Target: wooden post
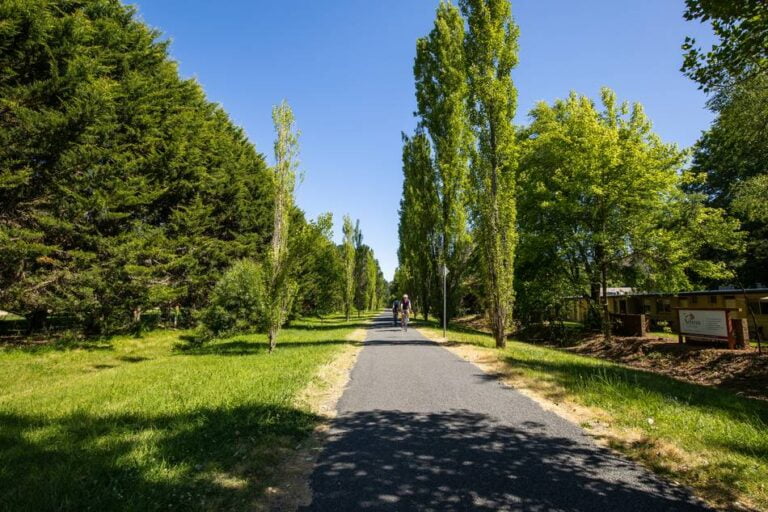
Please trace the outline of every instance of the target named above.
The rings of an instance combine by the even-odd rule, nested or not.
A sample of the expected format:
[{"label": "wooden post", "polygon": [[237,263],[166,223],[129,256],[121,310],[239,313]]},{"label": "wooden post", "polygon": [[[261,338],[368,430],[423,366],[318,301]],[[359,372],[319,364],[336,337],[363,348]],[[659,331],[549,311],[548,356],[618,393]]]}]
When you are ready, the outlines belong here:
[{"label": "wooden post", "polygon": [[736,342],[734,334],[733,326],[731,322],[731,316],[730,311],[726,311],[726,322],[728,337],[728,345],[729,349],[733,350],[736,346]]},{"label": "wooden post", "polygon": [[732,318],[730,321],[734,335],[736,349],[742,349],[749,348],[749,335],[748,322],[746,318]]}]

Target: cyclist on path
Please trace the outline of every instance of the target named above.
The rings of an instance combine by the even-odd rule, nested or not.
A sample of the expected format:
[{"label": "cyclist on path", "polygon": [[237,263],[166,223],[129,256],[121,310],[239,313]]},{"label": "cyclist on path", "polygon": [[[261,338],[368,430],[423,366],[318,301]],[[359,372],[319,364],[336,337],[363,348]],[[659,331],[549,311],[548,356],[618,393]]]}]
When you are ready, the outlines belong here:
[{"label": "cyclist on path", "polygon": [[401,319],[401,324],[403,331],[407,331],[409,318],[412,311],[412,306],[407,294],[405,294],[400,304]]},{"label": "cyclist on path", "polygon": [[399,316],[400,302],[397,298],[393,302],[392,306],[393,320],[394,326],[397,327],[398,325]]}]

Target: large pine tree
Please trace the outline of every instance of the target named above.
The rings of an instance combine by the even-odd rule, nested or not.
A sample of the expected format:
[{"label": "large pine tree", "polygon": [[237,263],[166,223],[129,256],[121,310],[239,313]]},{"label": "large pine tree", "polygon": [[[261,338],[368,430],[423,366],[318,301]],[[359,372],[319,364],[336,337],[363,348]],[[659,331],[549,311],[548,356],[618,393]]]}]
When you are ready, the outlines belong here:
[{"label": "large pine tree", "polygon": [[51,312],[74,317],[95,332],[125,327],[149,307],[200,306],[223,268],[236,258],[263,252],[271,221],[271,188],[263,159],[222,110],[208,101],[197,83],[181,79],[157,33],[136,20],[134,11],[117,0],[6,0],[0,3],[0,206],[0,307],[23,313],[38,324]]}]

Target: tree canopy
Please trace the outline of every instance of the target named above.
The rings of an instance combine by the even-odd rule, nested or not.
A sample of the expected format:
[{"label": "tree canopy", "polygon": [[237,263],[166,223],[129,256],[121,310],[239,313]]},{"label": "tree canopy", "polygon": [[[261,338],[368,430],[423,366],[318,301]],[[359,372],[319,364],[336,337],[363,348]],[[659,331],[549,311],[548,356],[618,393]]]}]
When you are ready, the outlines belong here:
[{"label": "tree canopy", "polygon": [[180,79],[176,65],[167,57],[167,43],[159,41],[159,34],[135,20],[134,10],[115,0],[3,1],[0,37],[0,105],[2,129],[0,133],[0,301],[11,310],[42,318],[48,311],[75,316],[95,332],[122,326],[143,309],[178,305],[201,307],[221,271],[238,258],[262,253],[269,231],[272,189],[264,159],[219,107],[207,101],[197,82]]},{"label": "tree canopy", "polygon": [[[744,239],[737,220],[727,214],[717,196],[733,195],[744,219],[761,219],[764,212],[759,196],[765,185],[747,178],[762,172],[759,150],[751,161],[738,155],[730,162],[725,147],[748,154],[748,146],[735,127],[714,127],[706,137],[715,144],[700,144],[691,173],[687,170],[689,153],[663,141],[655,133],[641,106],[618,102],[613,91],[603,88],[601,108],[588,98],[575,93],[552,104],[541,103],[530,112],[531,124],[519,127],[513,124],[517,100],[511,73],[517,63],[518,28],[512,18],[510,0],[461,0],[458,7],[441,1],[431,33],[417,41],[414,72],[419,124],[415,136],[404,137],[403,168],[405,177],[401,205],[399,266],[393,286],[410,289],[417,300],[428,303],[443,295],[436,277],[443,261],[456,268],[450,302],[485,310],[498,346],[503,346],[515,313],[522,323],[557,319],[567,296],[584,296],[592,303],[595,320],[601,318],[607,337],[611,326],[605,293],[609,286],[628,286],[647,291],[673,292],[706,282],[733,278],[732,268],[724,260],[741,252]],[[719,122],[757,126],[764,117],[747,109],[748,101],[756,102],[757,91],[737,90],[718,98],[728,105]],[[709,8],[726,17],[742,8],[727,9],[716,2],[689,0],[688,17],[713,16]],[[718,62],[689,56],[689,66],[715,66]],[[711,155],[720,165],[699,165]],[[728,30],[740,30],[742,23],[731,20]],[[739,108],[740,94],[750,97]],[[715,179],[701,179],[711,169]],[[762,138],[755,128],[751,141]],[[728,173],[741,175],[736,181]]]},{"label": "tree canopy", "polygon": [[424,132],[418,132],[412,137],[403,136],[403,153],[402,157],[404,178],[402,197],[400,205],[398,230],[400,242],[398,252],[400,265],[409,269],[407,282],[401,284],[404,290],[411,289],[415,304],[427,319],[434,302],[439,300],[437,285],[438,266],[442,247],[439,230],[441,215],[436,172],[432,159],[430,143]]},{"label": "tree canopy", "polygon": [[747,234],[747,249],[741,264],[736,265],[741,283],[748,285],[768,282],[768,228],[760,212],[760,203],[765,201],[765,177],[768,173],[768,132],[765,121],[768,116],[768,3],[760,0],[747,0],[736,2],[717,0],[687,0],[686,19],[710,23],[718,40],[708,52],[701,50],[689,37],[684,45],[685,57],[683,71],[710,94],[709,105],[717,116],[713,124],[702,136],[695,146],[692,170],[697,179],[689,185],[689,189],[705,194],[709,204],[723,208],[740,219]]},{"label": "tree canopy", "polygon": [[670,292],[689,288],[696,278],[720,279],[732,276],[724,263],[707,259],[704,253],[707,248],[731,249],[739,245],[738,223],[719,210],[704,205],[702,196],[683,192],[684,176],[681,172],[686,155],[675,146],[663,143],[654,132],[641,106],[619,103],[611,90],[603,89],[601,111],[591,99],[572,93],[566,100],[558,100],[551,106],[541,102],[531,113],[532,122],[527,134],[525,157],[521,165],[520,224],[526,258],[521,264],[541,267],[542,261],[549,262],[546,272],[548,281],[558,276],[566,280],[573,294],[588,297],[594,304],[600,301],[606,334],[611,335],[606,296],[599,291],[618,285],[660,292]]},{"label": "tree canopy", "polygon": [[718,40],[708,51],[698,46],[695,39],[687,37],[683,45],[685,56],[682,71],[698,83],[707,92],[718,92],[732,85],[768,71],[768,3],[763,0],[686,0],[685,19],[692,21],[709,22]]},{"label": "tree canopy", "polygon": [[[438,7],[433,29],[428,36],[417,41],[414,72],[420,131],[414,138],[413,143],[423,147],[422,135],[429,137],[434,154],[434,173],[429,178],[430,182],[405,210],[426,215],[425,223],[432,224],[428,236],[421,228],[422,240],[429,244],[437,242],[438,253],[431,256],[430,263],[437,268],[447,267],[449,271],[447,283],[449,317],[456,314],[461,296],[461,283],[471,248],[467,218],[469,163],[473,139],[469,124],[467,99],[468,86],[464,47],[465,35],[464,20],[458,7],[442,0]],[[433,268],[427,276],[423,271],[413,270],[420,275],[418,287],[426,316],[431,305],[429,301],[437,298],[438,294],[430,280],[435,273]],[[400,236],[415,236],[409,227]],[[435,207],[440,214],[435,218],[432,211]],[[409,214],[409,225],[417,220]]]},{"label": "tree canopy", "polygon": [[[331,240],[331,217],[309,222],[291,201],[295,150],[290,129],[278,129],[275,164],[273,168],[219,106],[209,101],[196,81],[182,79],[159,33],[138,20],[134,9],[116,0],[6,0],[0,3],[0,266],[0,307],[25,315],[35,327],[43,327],[48,316],[66,317],[91,332],[111,332],[130,328],[149,309],[190,312],[208,307],[214,287],[226,269],[244,258],[262,264],[270,259],[279,276],[277,289],[295,289],[275,324],[297,313],[313,314],[339,307],[342,277],[339,250]],[[277,109],[277,126],[289,126],[287,109]],[[247,274],[248,265],[239,265],[235,274]],[[265,288],[265,300],[276,295]]]}]

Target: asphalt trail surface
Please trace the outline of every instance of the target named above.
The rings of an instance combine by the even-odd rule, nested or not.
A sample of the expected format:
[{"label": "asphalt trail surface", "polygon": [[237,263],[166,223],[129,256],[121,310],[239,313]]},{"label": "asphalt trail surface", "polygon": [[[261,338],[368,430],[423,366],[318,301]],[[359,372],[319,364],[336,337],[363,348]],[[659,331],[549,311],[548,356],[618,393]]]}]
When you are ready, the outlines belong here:
[{"label": "asphalt trail surface", "polygon": [[639,466],[595,445],[581,428],[545,410],[531,400],[411,329],[406,333],[392,325],[391,317],[380,317],[369,331],[365,345],[351,374],[351,380],[338,405],[338,415],[311,478],[314,499],[306,511],[357,511],[372,510],[413,511],[491,510],[498,511],[680,511],[707,510],[684,489],[664,482]]}]

